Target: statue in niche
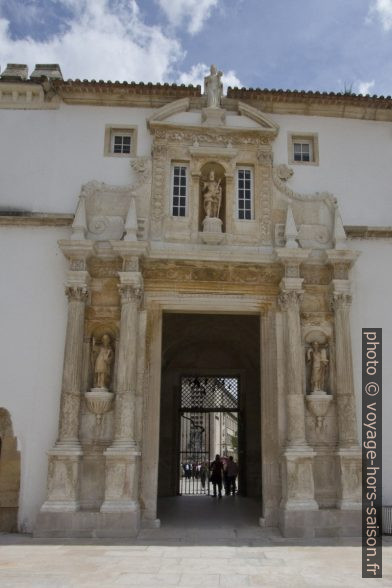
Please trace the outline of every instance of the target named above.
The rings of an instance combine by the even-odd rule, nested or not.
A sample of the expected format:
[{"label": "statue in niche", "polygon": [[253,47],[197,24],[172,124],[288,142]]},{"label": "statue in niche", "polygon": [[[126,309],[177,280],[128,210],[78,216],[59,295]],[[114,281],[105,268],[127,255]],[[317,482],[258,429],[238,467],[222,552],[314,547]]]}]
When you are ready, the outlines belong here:
[{"label": "statue in niche", "polygon": [[218,71],[216,65],[211,65],[210,74],[204,78],[205,93],[207,96],[207,108],[220,108],[220,104],[223,91],[223,85],[221,81],[221,78],[223,74],[221,71]]},{"label": "statue in niche", "polygon": [[311,376],[310,380],[311,394],[323,392],[323,388],[325,381],[325,377],[326,371],[329,361],[327,357],[327,353],[325,348],[320,348],[319,342],[315,341],[311,343],[311,346],[307,352],[307,359],[311,364]]},{"label": "statue in niche", "polygon": [[221,178],[217,182],[215,179],[215,174],[214,170],[211,170],[208,179],[202,181],[202,190],[204,202],[204,209],[206,214],[206,218],[219,218],[220,209],[222,201],[222,195]]},{"label": "statue in niche", "polygon": [[101,344],[97,345],[93,336],[94,377],[94,388],[100,388],[107,389],[110,384],[112,366],[114,355],[111,345],[111,340],[110,335],[104,334],[101,340]]}]

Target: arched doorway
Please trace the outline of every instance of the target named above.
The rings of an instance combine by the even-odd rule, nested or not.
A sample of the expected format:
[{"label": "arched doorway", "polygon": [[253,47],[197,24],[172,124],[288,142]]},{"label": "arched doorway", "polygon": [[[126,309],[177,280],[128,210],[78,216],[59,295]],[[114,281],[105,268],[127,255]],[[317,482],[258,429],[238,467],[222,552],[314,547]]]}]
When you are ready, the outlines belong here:
[{"label": "arched doorway", "polygon": [[[162,368],[159,465],[158,476],[158,497],[171,497],[181,494],[192,495],[209,494],[207,486],[205,492],[200,492],[200,483],[192,486],[197,490],[193,493],[183,482],[184,472],[181,465],[184,459],[184,452],[189,451],[188,459],[207,462],[218,452],[236,457],[239,465],[239,491],[242,496],[258,498],[261,505],[260,358],[260,325],[258,316],[245,315],[181,314],[168,313],[163,315],[162,350]],[[210,400],[202,407],[199,401],[193,401],[194,406],[184,404],[184,386],[190,386],[197,382],[204,388]],[[238,394],[235,401],[229,402],[229,395]],[[235,432],[235,420],[237,424],[237,436]],[[238,438],[228,440],[229,435]],[[216,401],[218,391],[220,400]],[[212,432],[212,426],[217,432]],[[194,446],[198,440],[198,447]]]}]

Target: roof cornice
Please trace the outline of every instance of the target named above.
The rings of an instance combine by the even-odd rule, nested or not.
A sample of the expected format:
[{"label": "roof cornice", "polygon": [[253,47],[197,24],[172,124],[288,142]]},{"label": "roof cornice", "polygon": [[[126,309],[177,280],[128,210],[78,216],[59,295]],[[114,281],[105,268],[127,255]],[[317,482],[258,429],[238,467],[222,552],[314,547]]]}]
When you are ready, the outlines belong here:
[{"label": "roof cornice", "polygon": [[392,97],[365,96],[348,93],[344,93],[279,90],[236,88],[228,88],[227,99],[240,100],[268,113],[319,116],[327,116],[343,118],[351,118],[381,121],[392,121]]},{"label": "roof cornice", "polygon": [[[227,96],[222,98],[222,106],[237,110],[236,103],[240,101],[264,113],[349,118],[376,121],[392,121],[392,98],[388,96],[365,96],[348,93],[344,93],[258,89],[228,87]],[[92,80],[62,80],[43,77],[26,80],[6,78],[0,80],[0,91],[2,83],[34,86],[41,85],[46,93],[54,94],[68,104],[116,106],[159,108],[179,99],[190,98],[190,108],[200,108],[204,106],[205,99],[200,86],[169,84],[162,84]]]}]

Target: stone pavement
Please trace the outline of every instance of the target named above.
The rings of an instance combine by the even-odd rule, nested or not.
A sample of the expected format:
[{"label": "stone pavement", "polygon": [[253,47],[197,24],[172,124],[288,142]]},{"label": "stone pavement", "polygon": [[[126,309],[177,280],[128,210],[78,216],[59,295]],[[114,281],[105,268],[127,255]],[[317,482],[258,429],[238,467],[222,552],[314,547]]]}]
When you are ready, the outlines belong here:
[{"label": "stone pavement", "polygon": [[161,501],[160,515],[162,522],[162,529],[146,529],[134,540],[35,539],[28,535],[0,535],[0,588],[107,588],[131,586],[187,587],[200,586],[204,588],[253,586],[302,588],[317,587],[329,588],[343,586],[347,588],[384,586],[392,588],[392,537],[385,537],[383,549],[383,580],[361,579],[361,553],[360,540],[347,538],[301,540],[283,539],[277,529],[263,529],[257,526],[253,515],[257,512],[257,504],[241,499],[225,498],[220,501],[205,497],[199,499],[185,497]]}]

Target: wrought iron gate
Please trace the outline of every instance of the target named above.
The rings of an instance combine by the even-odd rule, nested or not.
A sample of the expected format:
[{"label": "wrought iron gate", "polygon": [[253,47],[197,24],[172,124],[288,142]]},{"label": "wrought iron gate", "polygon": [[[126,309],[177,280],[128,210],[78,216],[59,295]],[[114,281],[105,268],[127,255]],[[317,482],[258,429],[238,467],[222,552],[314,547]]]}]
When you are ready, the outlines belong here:
[{"label": "wrought iron gate", "polygon": [[227,453],[227,425],[223,426],[225,440],[222,439],[222,424],[229,420],[238,424],[239,398],[239,377],[211,377],[182,377],[181,382],[179,460],[179,495],[201,495],[210,493],[209,473],[209,467],[216,453]]}]

